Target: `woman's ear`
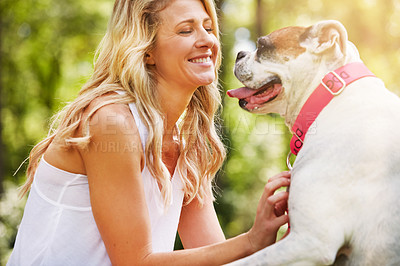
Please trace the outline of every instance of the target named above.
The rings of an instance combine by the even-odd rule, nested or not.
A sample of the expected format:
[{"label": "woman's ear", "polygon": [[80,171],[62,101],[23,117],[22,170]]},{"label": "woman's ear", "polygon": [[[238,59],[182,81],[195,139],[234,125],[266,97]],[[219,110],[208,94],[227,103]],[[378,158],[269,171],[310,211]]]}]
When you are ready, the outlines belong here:
[{"label": "woman's ear", "polygon": [[154,66],[155,64],[154,58],[152,54],[150,53],[146,53],[145,57],[146,61],[146,64],[149,65]]}]

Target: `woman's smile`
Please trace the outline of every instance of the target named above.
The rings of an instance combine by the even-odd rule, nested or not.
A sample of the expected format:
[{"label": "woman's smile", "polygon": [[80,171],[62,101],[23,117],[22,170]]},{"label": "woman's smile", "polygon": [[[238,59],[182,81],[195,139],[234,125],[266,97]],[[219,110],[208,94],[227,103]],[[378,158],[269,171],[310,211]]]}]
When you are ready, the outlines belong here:
[{"label": "woman's smile", "polygon": [[212,66],[211,55],[207,55],[205,56],[199,56],[188,60],[189,62],[199,64],[203,64],[208,66]]}]

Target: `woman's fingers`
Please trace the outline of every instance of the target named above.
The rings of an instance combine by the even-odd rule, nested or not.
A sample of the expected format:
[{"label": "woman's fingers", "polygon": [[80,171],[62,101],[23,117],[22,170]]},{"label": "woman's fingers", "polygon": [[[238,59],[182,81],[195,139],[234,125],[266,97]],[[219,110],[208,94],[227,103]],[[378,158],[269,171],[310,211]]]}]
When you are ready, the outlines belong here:
[{"label": "woman's fingers", "polygon": [[290,184],[290,172],[282,172],[270,178],[264,188],[264,191],[259,202],[257,209],[257,213],[254,224],[249,233],[249,238],[256,250],[258,250],[271,244],[276,241],[276,234],[280,226],[286,224],[289,220],[288,216],[284,214],[284,209],[287,203],[288,195],[289,193],[284,191],[276,192],[279,188],[289,186]]},{"label": "woman's fingers", "polygon": [[280,173],[276,175],[275,175],[268,179],[268,182],[271,182],[277,179],[282,178],[290,178],[291,174],[291,172],[289,171],[285,171]]},{"label": "woman's fingers", "polygon": [[288,215],[282,215],[278,217],[274,220],[274,222],[276,227],[278,228],[288,223],[289,222],[289,218]]},{"label": "woman's fingers", "polygon": [[[288,192],[280,194],[282,193],[270,196],[267,200],[274,206],[274,215],[278,217],[284,215],[287,210],[287,208]],[[287,178],[289,183],[285,186],[290,186],[290,182],[291,172],[287,171],[276,175],[272,177],[267,181],[270,182],[276,182],[277,180],[281,180],[285,178]],[[279,183],[275,183],[272,189],[279,185]],[[281,184],[287,183],[283,180]],[[275,188],[274,193],[276,190]]]},{"label": "woman's fingers", "polygon": [[[257,215],[268,217],[277,216],[281,216],[284,212],[286,210],[285,206],[287,203],[288,196],[288,192],[283,192],[275,193],[277,189],[290,185],[290,172],[283,172],[276,175],[270,178],[270,179],[264,188],[264,191],[259,202],[257,210]],[[281,209],[285,208],[284,210]]]},{"label": "woman's fingers", "polygon": [[287,192],[280,192],[270,196],[267,200],[268,204],[273,208],[269,213],[269,215],[275,216],[278,217],[284,215],[286,210],[287,210],[287,202],[289,195],[289,193]]},{"label": "woman's fingers", "polygon": [[268,182],[265,186],[263,195],[261,196],[264,197],[264,201],[265,200],[274,194],[276,190],[282,187],[289,186],[290,184],[290,179],[287,177],[280,177]]},{"label": "woman's fingers", "polygon": [[284,215],[288,208],[287,199],[284,200],[279,202],[278,201],[275,205],[274,212],[277,217],[282,216],[280,215]]},{"label": "woman's fingers", "polygon": [[287,192],[280,192],[268,197],[268,199],[267,200],[270,205],[275,205],[279,203],[282,205],[284,203],[281,201],[285,201],[286,202],[289,196],[289,193]]},{"label": "woman's fingers", "polygon": [[[290,173],[284,172],[273,177],[272,180],[268,182],[265,186],[264,191],[260,200],[257,211],[259,214],[268,217],[275,216],[279,216],[285,213],[279,209],[286,203],[280,203],[281,201],[286,202],[288,198],[288,192],[281,192],[275,194],[276,190],[282,187],[290,185]],[[275,211],[277,202],[278,204],[279,202],[279,207],[278,211]]]}]

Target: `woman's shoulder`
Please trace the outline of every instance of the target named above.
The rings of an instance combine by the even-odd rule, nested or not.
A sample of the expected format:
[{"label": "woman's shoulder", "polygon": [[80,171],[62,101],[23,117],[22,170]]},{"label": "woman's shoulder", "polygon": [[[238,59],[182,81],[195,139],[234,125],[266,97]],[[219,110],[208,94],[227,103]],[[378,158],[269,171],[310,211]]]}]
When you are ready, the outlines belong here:
[{"label": "woman's shoulder", "polygon": [[111,139],[123,141],[132,141],[140,143],[139,131],[129,106],[128,104],[120,103],[110,103],[107,95],[95,98],[85,111],[84,116],[90,115],[89,124],[91,139],[95,141],[97,139]]},{"label": "woman's shoulder", "polygon": [[[109,101],[109,97],[105,96],[100,96],[94,100],[89,105],[85,111],[84,115],[91,115],[88,121],[90,138],[88,149],[81,150],[81,153],[85,159],[89,157],[87,155],[96,157],[99,153],[108,154],[108,159],[116,158],[123,154],[124,158],[130,158],[135,161],[137,158],[140,163],[139,165],[143,165],[143,151],[139,131],[128,104],[120,103],[113,103]],[[85,130],[85,126],[81,129]]]},{"label": "woman's shoulder", "polygon": [[[82,174],[86,175],[85,163],[82,160],[82,154],[86,154],[90,150],[93,152],[115,151],[140,151],[128,153],[132,156],[142,157],[142,151],[139,133],[133,117],[130,111],[128,104],[118,103],[113,103],[107,104],[110,98],[105,95],[94,99],[86,108],[82,115],[78,129],[74,132],[74,138],[86,137],[84,133],[88,128],[89,130],[90,139],[87,147],[78,145],[65,149],[65,140],[60,136],[53,141],[48,148],[44,156],[47,162],[56,167],[69,172]],[[89,128],[84,123],[90,114],[90,118],[88,120]]]},{"label": "woman's shoulder", "polygon": [[[102,126],[117,127],[126,127],[126,129],[135,129],[137,130],[132,113],[128,104],[122,103],[114,103],[109,101],[109,96],[112,94],[106,94],[95,99],[89,104],[83,115],[86,116],[90,115],[90,123],[91,127],[101,124]],[[127,126],[131,125],[131,127]]]}]

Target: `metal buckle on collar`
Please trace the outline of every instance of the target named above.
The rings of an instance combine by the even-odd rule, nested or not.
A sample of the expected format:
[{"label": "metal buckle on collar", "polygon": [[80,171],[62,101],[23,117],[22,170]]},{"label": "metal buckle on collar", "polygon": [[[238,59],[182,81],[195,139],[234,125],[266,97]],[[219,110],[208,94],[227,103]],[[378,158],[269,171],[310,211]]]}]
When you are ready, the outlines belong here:
[{"label": "metal buckle on collar", "polygon": [[[336,96],[340,94],[345,88],[346,87],[346,83],[336,72],[332,71],[327,74],[331,73],[342,83],[342,87],[336,92],[333,92],[325,83],[323,79],[322,78],[321,83],[328,91],[330,93],[334,96]],[[335,82],[334,79],[333,82]]]}]

